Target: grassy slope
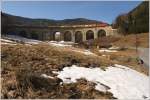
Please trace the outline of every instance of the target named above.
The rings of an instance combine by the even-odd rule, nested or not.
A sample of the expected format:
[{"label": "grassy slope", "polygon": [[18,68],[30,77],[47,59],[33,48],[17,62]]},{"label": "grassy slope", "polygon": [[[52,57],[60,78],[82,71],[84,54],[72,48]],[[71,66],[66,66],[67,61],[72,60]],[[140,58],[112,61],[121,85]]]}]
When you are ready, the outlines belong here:
[{"label": "grassy slope", "polygon": [[[135,48],[135,44],[136,36],[133,34],[130,35],[124,36],[114,36],[116,37],[112,36],[104,37],[94,40],[92,43],[93,48],[95,48],[98,46],[96,45],[107,47],[109,47],[109,45],[115,46],[123,48],[127,48],[126,50],[122,50],[115,53],[99,53],[98,50],[95,49],[96,53],[99,55],[108,55],[102,58],[104,58],[108,59],[114,63],[125,65],[140,72],[144,73],[148,75],[148,69],[144,67],[140,67],[144,65],[139,65],[137,60],[136,60],[138,56],[135,49],[133,48]],[[144,47],[148,48],[149,46],[149,33],[140,33],[142,34],[137,34],[138,46],[139,47]],[[85,43],[82,45],[84,46],[87,44]]]},{"label": "grassy slope", "polygon": [[[123,36],[119,37],[119,40],[113,43],[114,45],[119,46],[126,46],[129,47],[127,46],[134,47],[135,47],[136,41],[136,35],[134,34],[130,34],[132,35]],[[142,34],[137,34],[137,38],[138,46],[140,47],[144,47],[148,48],[149,46],[149,33],[140,33]]]},{"label": "grassy slope", "polygon": [[[2,69],[2,97],[5,98],[99,98],[104,99],[113,98],[112,94],[110,93],[102,93],[97,91],[90,88],[87,89],[89,90],[82,90],[83,87],[89,87],[89,83],[84,80],[81,80],[81,82],[70,84],[68,85],[64,84],[60,88],[60,86],[56,84],[58,79],[56,79],[49,81],[39,78],[40,75],[44,73],[48,75],[54,76],[56,75],[52,73],[53,70],[57,71],[62,70],[63,67],[68,66],[75,64],[86,67],[97,67],[104,68],[115,63],[129,66],[129,67],[145,74],[148,74],[148,70],[140,65],[137,64],[135,50],[129,49],[121,51],[119,51],[115,53],[99,53],[97,49],[95,49],[91,50],[100,56],[83,55],[82,53],[72,51],[70,50],[74,48],[55,48],[51,46],[44,44],[40,44],[38,45],[29,46],[25,45],[2,45],[2,51],[1,49],[2,55],[1,67]],[[127,35],[129,36],[116,38],[111,37],[110,41],[114,45],[121,46],[125,45],[129,46],[133,46],[134,44],[134,40],[135,36],[133,35]],[[147,33],[143,33],[138,35],[141,47],[148,47],[148,35]],[[71,93],[72,89],[74,89],[75,93]],[[102,55],[106,55],[106,57],[101,56]],[[84,93],[83,95],[83,91],[87,94],[85,95]],[[111,41],[112,38],[113,41]]]},{"label": "grassy slope", "polygon": [[[55,48],[48,45],[43,44],[39,44],[39,45],[30,46],[24,45],[20,45],[14,46],[10,45],[2,45],[2,76],[2,98],[99,98],[104,99],[113,98],[111,93],[102,93],[98,91],[95,90],[93,86],[92,87],[88,85],[89,83],[83,80],[80,81],[82,82],[69,84],[64,84],[61,86],[59,85],[60,81],[56,78],[51,80],[45,79],[38,77],[42,74],[45,74],[53,76],[55,76],[56,75],[51,72],[53,71],[57,71],[62,70],[62,68],[66,66],[70,66],[73,64],[79,64],[77,65],[88,67],[93,66],[99,66],[101,67],[110,65],[110,61],[108,60],[104,60],[98,57],[83,55],[80,53],[76,53],[64,48],[60,49],[61,48]],[[82,90],[83,85],[88,88],[87,89],[87,90]],[[83,91],[84,91],[85,94],[83,94]],[[73,88],[73,92],[71,92],[72,90]]]}]

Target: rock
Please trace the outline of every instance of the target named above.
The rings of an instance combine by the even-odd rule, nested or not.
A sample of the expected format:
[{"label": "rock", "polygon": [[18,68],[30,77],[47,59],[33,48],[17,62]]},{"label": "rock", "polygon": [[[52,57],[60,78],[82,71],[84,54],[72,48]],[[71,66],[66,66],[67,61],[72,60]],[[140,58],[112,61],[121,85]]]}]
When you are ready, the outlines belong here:
[{"label": "rock", "polygon": [[63,64],[61,65],[59,65],[58,68],[59,71],[63,69],[63,68],[67,66]]},{"label": "rock", "polygon": [[71,65],[79,63],[80,62],[75,59],[72,59],[71,61]]},{"label": "rock", "polygon": [[5,54],[1,54],[1,59],[3,59],[7,57]]},{"label": "rock", "polygon": [[64,82],[59,78],[54,78],[56,84],[58,85],[62,82]]},{"label": "rock", "polygon": [[23,97],[19,96],[18,95],[17,99],[23,99]]},{"label": "rock", "polygon": [[68,62],[65,67],[69,67],[72,66],[71,62]]}]

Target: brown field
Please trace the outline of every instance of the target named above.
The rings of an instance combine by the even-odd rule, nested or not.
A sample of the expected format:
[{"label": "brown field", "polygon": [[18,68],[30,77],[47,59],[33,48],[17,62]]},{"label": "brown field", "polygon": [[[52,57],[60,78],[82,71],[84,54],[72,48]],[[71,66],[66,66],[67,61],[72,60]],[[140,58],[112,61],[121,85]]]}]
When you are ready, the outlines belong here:
[{"label": "brown field", "polygon": [[[119,40],[113,43],[113,45],[120,46],[125,46],[130,47],[128,46],[133,47],[135,47],[136,41],[136,35],[134,34],[130,34],[132,35],[123,36],[119,37]],[[149,33],[140,33],[142,34],[137,34],[137,42],[139,47],[144,47],[148,48],[149,46]]]},{"label": "brown field", "polygon": [[[2,45],[2,67],[1,65],[2,71],[2,98],[100,98],[106,99],[110,98],[114,98],[113,97],[111,93],[102,93],[94,89],[94,85],[91,86],[88,81],[82,80],[81,80],[77,83],[73,83],[68,85],[63,83],[61,87],[59,84],[61,79],[56,78],[52,80],[49,81],[43,78],[38,77],[42,74],[46,74],[48,75],[55,76],[56,75],[51,72],[54,71],[59,71],[66,66],[70,66],[73,64],[75,64],[86,67],[98,67],[98,66],[102,67],[110,65],[110,61],[102,59],[99,57],[83,55],[84,54],[72,52],[68,49],[66,49],[54,48],[48,45],[41,44],[39,45],[30,46],[22,45],[11,46],[7,45]],[[84,85],[88,88],[85,90],[81,90]],[[74,92],[70,92],[73,88]]]},{"label": "brown field", "polygon": [[[29,98],[41,98],[39,99],[46,98],[74,98],[105,99],[112,99],[114,98],[112,94],[108,92],[104,93],[98,91],[94,89],[94,83],[86,81],[85,79],[80,79],[77,83],[65,84],[59,85],[62,80],[58,79],[52,71],[61,71],[64,67],[73,65],[74,64],[84,67],[98,67],[103,69],[104,71],[106,67],[115,64],[119,64],[127,66],[144,74],[148,75],[148,68],[147,68],[140,64],[138,64],[137,55],[135,49],[128,48],[120,50],[117,52],[108,52],[100,53],[97,48],[93,48],[89,49],[95,54],[93,55],[86,55],[81,52],[75,52],[78,51],[82,51],[86,50],[82,48],[68,47],[64,47],[62,48],[58,47],[54,47],[46,44],[30,45],[31,46],[19,44],[17,45],[2,45],[1,52],[1,59],[2,92],[2,98]],[[133,35],[129,35],[124,37],[116,37],[118,38],[109,37],[109,42],[113,45],[121,47],[123,46],[127,47],[134,46],[135,36]],[[148,33],[138,34],[139,46],[144,47],[148,47]],[[48,74],[56,78],[49,80],[39,77],[42,74]]]}]

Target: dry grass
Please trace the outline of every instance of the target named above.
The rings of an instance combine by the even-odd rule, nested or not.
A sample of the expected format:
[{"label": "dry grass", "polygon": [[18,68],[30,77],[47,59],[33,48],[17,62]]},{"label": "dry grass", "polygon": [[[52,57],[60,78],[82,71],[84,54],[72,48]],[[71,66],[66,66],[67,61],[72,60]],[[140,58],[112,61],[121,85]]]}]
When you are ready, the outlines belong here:
[{"label": "dry grass", "polygon": [[[81,53],[70,51],[70,48],[55,48],[51,46],[43,44],[38,45],[29,46],[25,45],[2,45],[2,67],[1,65],[2,71],[2,98],[33,98],[112,98],[112,94],[106,93],[108,94],[101,93],[93,89],[94,90],[86,92],[87,95],[84,96],[84,95],[80,89],[80,88],[76,89],[78,85],[77,83],[74,83],[66,86],[64,83],[63,86],[58,85],[61,81],[56,78],[53,80],[49,80],[38,77],[43,73],[49,75],[56,77],[55,76],[56,75],[51,72],[55,70],[56,71],[61,70],[66,66],[70,66],[73,64],[75,64],[86,67],[102,67],[110,65],[110,62],[101,58],[97,56],[96,57],[91,55],[92,56],[85,55]],[[72,89],[73,89],[77,90],[73,93],[71,93]],[[93,94],[92,96],[90,95],[91,91]],[[67,89],[67,88],[71,86],[71,88]]]},{"label": "dry grass", "polygon": [[149,73],[149,71],[148,67],[145,66],[141,64],[139,64],[138,57],[136,51],[137,50],[131,49],[127,49],[125,50],[112,53],[105,53],[105,55],[109,56],[109,59],[114,63],[122,65],[128,66],[128,67],[133,69],[146,75],[150,74]]},{"label": "dry grass", "polygon": [[[84,51],[84,49],[71,47],[63,48],[55,47],[45,44],[37,44],[39,45],[34,45],[30,46],[26,45],[2,45],[1,54],[2,62],[1,60],[2,78],[2,98],[27,98],[42,98],[46,99],[49,98],[55,99],[58,98],[83,98],[90,99],[94,98],[101,99],[110,99],[114,98],[112,94],[108,92],[109,93],[103,93],[95,90],[93,85],[89,85],[90,82],[88,82],[85,80],[79,80],[77,83],[65,84],[60,85],[61,80],[55,77],[55,76],[57,76],[51,72],[53,71],[58,71],[63,69],[64,67],[73,65],[74,64],[84,67],[99,67],[105,70],[105,67],[115,64],[120,64],[125,65],[129,67],[147,75],[148,75],[148,68],[142,66],[137,64],[136,55],[135,50],[129,49],[123,50],[113,53],[101,53],[97,50],[99,49],[92,48],[91,51],[97,55],[86,55],[82,53],[78,52],[72,51],[72,49],[77,50]],[[122,37],[118,38],[108,37],[110,38],[109,43],[113,43],[113,45],[119,45],[117,46],[128,44],[126,45],[131,46],[135,43],[132,43],[133,39],[131,39],[131,43],[125,42],[128,38],[124,38]],[[148,43],[146,42],[148,41],[147,37],[148,37],[146,33],[138,35],[142,35],[139,40],[141,41],[140,45],[143,47],[147,47]],[[55,78],[51,80],[44,79],[38,76],[42,75],[40,74],[45,74],[53,76]],[[129,35],[129,38],[133,38],[135,37],[131,35],[131,37]],[[102,40],[100,40],[104,42],[106,39]],[[106,55],[106,57],[105,57],[101,55]]]},{"label": "dry grass", "polygon": [[[113,45],[120,46],[125,46],[129,47],[127,46],[134,47],[135,47],[136,41],[136,35],[134,34],[130,34],[132,35],[123,36],[119,37],[119,40],[114,42],[113,41]],[[140,47],[144,47],[148,48],[149,46],[149,33],[140,33],[142,34],[137,34],[137,41],[138,39],[137,43],[138,41],[138,46]]]}]

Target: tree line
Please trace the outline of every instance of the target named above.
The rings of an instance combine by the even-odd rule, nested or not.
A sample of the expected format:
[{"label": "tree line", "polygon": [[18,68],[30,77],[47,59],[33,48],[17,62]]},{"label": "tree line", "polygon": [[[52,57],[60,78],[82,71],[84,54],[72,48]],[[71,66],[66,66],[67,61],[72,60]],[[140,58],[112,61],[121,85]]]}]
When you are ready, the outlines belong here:
[{"label": "tree line", "polygon": [[113,28],[117,28],[119,33],[124,34],[122,35],[138,33],[149,32],[149,1],[143,1],[143,2],[131,11],[129,13],[121,14],[116,18],[112,25]]}]

